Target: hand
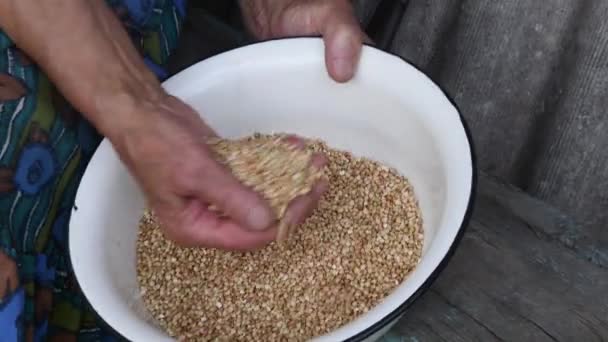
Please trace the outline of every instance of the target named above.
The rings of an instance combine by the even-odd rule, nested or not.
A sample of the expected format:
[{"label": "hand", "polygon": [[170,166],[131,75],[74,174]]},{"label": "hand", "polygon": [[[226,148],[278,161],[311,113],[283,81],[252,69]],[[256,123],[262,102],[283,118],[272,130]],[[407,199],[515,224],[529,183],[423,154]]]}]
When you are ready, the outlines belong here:
[{"label": "hand", "polygon": [[354,76],[359,59],[363,41],[369,41],[361,29],[349,0],[241,0],[240,3],[246,25],[251,32],[259,39],[266,39],[295,36],[312,35],[322,35],[326,46],[325,58],[327,70],[332,78],[339,82],[346,82]]},{"label": "hand", "polygon": [[[276,222],[267,202],[258,194],[241,184],[225,167],[214,160],[204,138],[216,136],[215,132],[203,122],[194,110],[176,98],[165,95],[158,105],[142,108],[142,114],[138,123],[113,141],[115,148],[146,193],[149,204],[162,224],[166,236],[180,245],[212,247],[234,250],[246,250],[262,247],[275,239],[277,233]],[[317,184],[310,194],[296,199],[289,207],[286,216],[291,224],[300,223],[312,210],[326,188],[326,184]],[[208,208],[211,203],[230,218],[222,218]],[[317,166],[322,166],[324,159],[318,156],[314,162]],[[300,144],[296,138],[293,143]]]},{"label": "hand", "polygon": [[[121,158],[145,192],[151,207],[162,222],[165,235],[181,245],[215,247],[229,249],[250,249],[263,246],[275,238],[276,230],[269,206],[259,195],[245,187],[212,158],[204,139],[215,134],[192,109],[180,101],[167,95],[154,75],[146,66],[126,31],[105,1],[65,1],[60,4],[35,0],[0,1],[0,26],[24,52],[36,62],[69,102],[93,124],[99,132],[110,140]],[[296,223],[313,206],[322,189],[315,189],[310,195],[296,199],[288,211],[288,218]],[[231,219],[221,219],[207,209],[210,203],[228,215]],[[79,53],[73,53],[76,46]]]}]

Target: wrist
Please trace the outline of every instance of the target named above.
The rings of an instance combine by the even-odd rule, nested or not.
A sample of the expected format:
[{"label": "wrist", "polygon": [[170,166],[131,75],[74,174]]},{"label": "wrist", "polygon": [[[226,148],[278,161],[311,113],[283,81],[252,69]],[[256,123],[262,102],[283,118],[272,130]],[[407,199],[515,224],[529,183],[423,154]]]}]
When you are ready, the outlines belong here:
[{"label": "wrist", "polygon": [[86,117],[97,128],[99,132],[110,140],[114,144],[119,143],[128,133],[142,124],[146,118],[146,113],[150,113],[161,107],[163,102],[167,95],[158,82],[156,80],[149,82],[138,82],[126,81],[110,86],[100,86],[94,96],[87,101],[89,104],[84,112]]}]

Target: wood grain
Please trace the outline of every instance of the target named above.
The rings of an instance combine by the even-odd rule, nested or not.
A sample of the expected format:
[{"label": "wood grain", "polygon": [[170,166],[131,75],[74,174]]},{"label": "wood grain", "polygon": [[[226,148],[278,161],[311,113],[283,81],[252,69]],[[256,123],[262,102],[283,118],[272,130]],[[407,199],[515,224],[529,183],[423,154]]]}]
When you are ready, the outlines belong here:
[{"label": "wood grain", "polygon": [[394,341],[603,341],[608,340],[608,298],[605,294],[608,287],[608,270],[600,264],[588,260],[575,248],[565,245],[561,238],[570,226],[570,221],[558,211],[508,186],[482,175],[479,184],[478,198],[471,225],[453,259],[431,289],[414,304],[384,341]]}]

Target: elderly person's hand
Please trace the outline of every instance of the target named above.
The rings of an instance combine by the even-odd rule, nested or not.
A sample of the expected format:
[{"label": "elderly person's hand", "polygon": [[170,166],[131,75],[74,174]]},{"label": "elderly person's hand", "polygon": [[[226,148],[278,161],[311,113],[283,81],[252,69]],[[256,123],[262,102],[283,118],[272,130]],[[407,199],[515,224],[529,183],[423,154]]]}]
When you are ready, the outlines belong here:
[{"label": "elderly person's hand", "polygon": [[[276,223],[268,203],[257,193],[242,184],[223,166],[214,159],[204,140],[215,134],[193,109],[178,99],[166,94],[157,79],[147,67],[119,21],[103,0],[67,0],[61,1],[7,0],[0,2],[0,26],[44,71],[62,93],[112,144],[146,194],[150,205],[163,224],[164,234],[181,245],[202,246],[241,250],[258,248],[272,241],[276,233]],[[319,184],[311,193],[296,199],[285,214],[290,224],[299,223],[311,211],[323,192],[324,186]],[[207,208],[212,204],[230,218],[221,218]]]},{"label": "elderly person's hand", "polygon": [[[206,138],[216,136],[215,132],[205,123],[193,109],[176,98],[161,94],[162,100],[144,110],[133,110],[134,126],[125,130],[115,130],[112,134],[115,147],[126,164],[142,186],[152,207],[164,226],[166,236],[184,246],[204,246],[235,250],[245,250],[259,248],[274,240],[277,234],[277,226],[268,203],[257,193],[241,184],[224,166],[215,161],[209,148],[205,142]],[[310,213],[327,187],[325,183],[318,183],[308,195],[297,198],[292,202],[286,214],[288,224],[298,224]],[[208,208],[209,203],[222,210],[229,218],[222,218]],[[313,166],[321,167],[325,162],[325,158],[319,154],[313,160]],[[303,143],[295,137],[288,142],[303,147]]]},{"label": "elderly person's hand", "polygon": [[332,78],[340,83],[350,80],[355,74],[363,42],[369,40],[361,29],[349,0],[241,0],[240,2],[245,22],[250,31],[259,39],[266,39],[295,36],[322,35],[326,46],[325,58],[328,71]]}]

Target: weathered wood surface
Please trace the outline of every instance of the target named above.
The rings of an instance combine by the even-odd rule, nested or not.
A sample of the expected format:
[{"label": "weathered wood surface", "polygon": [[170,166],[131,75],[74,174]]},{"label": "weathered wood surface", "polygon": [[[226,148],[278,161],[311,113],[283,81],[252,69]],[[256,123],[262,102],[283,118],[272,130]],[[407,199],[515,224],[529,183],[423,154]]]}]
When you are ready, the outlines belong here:
[{"label": "weathered wood surface", "polygon": [[553,208],[513,188],[481,174],[479,182],[477,201],[472,221],[453,259],[429,291],[416,302],[384,341],[576,341],[608,341],[608,269],[603,258],[589,258],[592,253],[576,240],[571,240],[569,233],[577,229],[568,218]]}]

